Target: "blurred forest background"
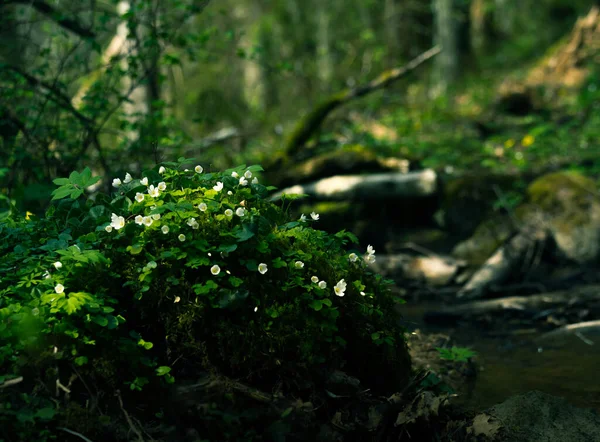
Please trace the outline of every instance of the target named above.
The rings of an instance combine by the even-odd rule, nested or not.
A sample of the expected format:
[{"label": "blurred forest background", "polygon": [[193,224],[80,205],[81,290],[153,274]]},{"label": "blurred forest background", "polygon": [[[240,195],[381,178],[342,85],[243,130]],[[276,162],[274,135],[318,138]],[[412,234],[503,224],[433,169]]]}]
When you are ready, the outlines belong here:
[{"label": "blurred forest background", "polygon": [[438,170],[528,171],[554,164],[558,167],[583,167],[596,170],[600,127],[598,56],[600,29],[592,0],[234,0],[0,0],[0,205],[40,214],[48,206],[53,179],[90,165],[95,173],[113,178],[183,156],[199,158],[206,168],[218,169],[243,163],[273,165],[273,159],[289,153],[289,140],[300,120],[340,92],[365,84],[392,68],[400,67],[437,44],[443,51],[398,81],[335,110],[302,147],[305,156],[352,146],[365,146],[385,156],[407,158]]}]

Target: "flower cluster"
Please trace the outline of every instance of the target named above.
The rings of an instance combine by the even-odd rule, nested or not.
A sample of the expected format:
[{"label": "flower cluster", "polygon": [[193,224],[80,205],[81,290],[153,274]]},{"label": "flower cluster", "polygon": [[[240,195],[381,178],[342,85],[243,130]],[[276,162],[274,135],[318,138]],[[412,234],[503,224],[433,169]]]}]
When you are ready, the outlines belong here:
[{"label": "flower cluster", "polygon": [[[155,199],[160,197],[161,193],[167,189],[167,184],[163,181],[155,185],[149,183],[148,177],[144,177],[138,182],[147,187],[147,193],[150,197]],[[258,184],[258,179],[254,177],[251,171],[247,170],[241,175],[234,170],[230,175],[237,180],[240,188],[247,187],[249,183]],[[240,218],[245,217],[248,212],[245,201],[242,201],[236,209],[226,208],[222,213],[228,221],[235,215]],[[134,220],[137,225],[149,227],[156,221],[161,219],[161,214],[143,215],[136,215]],[[124,227],[127,219],[114,213],[111,218],[111,223],[105,227],[106,231],[118,230]],[[340,279],[333,288],[334,294],[342,298],[345,294],[347,289],[346,280]],[[112,185],[117,188],[134,180],[128,172],[122,182],[118,177],[114,179]],[[375,262],[375,251],[370,244],[364,257],[364,262],[369,263]],[[193,230],[197,230],[201,227],[196,217],[188,217],[184,223]],[[327,288],[327,282],[313,275],[309,280],[323,291]],[[208,202],[199,202],[196,207],[200,213],[210,212]],[[217,264],[213,264],[210,268],[210,273],[214,276],[221,275],[221,267]],[[218,193],[224,190],[224,181],[217,181],[211,188]],[[142,203],[147,199],[145,193],[137,192],[135,196],[135,202]],[[268,267],[266,263],[260,263],[257,267],[258,272],[263,275],[267,273]],[[304,269],[305,265],[303,261],[298,260],[293,262],[293,267],[298,270]],[[349,253],[348,260],[353,263],[357,262],[359,257],[356,253]],[[178,232],[177,238],[181,242],[185,242],[188,238],[185,233]],[[312,221],[319,221],[320,215],[314,211],[309,214]],[[166,236],[171,230],[168,225],[163,225],[159,229]],[[201,174],[204,170],[200,164],[194,167],[195,174]],[[299,221],[305,223],[308,219],[307,215],[301,214]],[[168,170],[162,165],[158,172],[163,175]],[[361,296],[365,296],[365,291],[360,291]],[[228,191],[226,195],[233,195],[232,191]],[[184,172],[190,172],[187,168]],[[150,208],[155,209],[156,205]],[[223,252],[220,257],[224,257]],[[209,257],[213,255],[208,253]]]}]

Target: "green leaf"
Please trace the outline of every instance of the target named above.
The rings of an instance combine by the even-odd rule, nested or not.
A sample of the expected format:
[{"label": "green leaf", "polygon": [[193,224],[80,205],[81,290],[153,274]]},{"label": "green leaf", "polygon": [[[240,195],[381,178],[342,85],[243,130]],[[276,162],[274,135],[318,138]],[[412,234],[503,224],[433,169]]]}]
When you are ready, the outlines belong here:
[{"label": "green leaf", "polygon": [[378,340],[380,337],[380,333],[378,332],[376,332],[371,335],[371,339],[374,341]]},{"label": "green leaf", "polygon": [[143,347],[144,349],[149,350],[153,348],[153,343],[151,342],[143,341],[145,340],[141,339],[138,341],[138,345]]},{"label": "green leaf", "polygon": [[52,193],[53,197],[52,200],[55,200],[62,199],[70,195],[73,189],[69,184],[68,186],[59,187],[59,188],[54,190]]},{"label": "green leaf", "polygon": [[80,175],[77,171],[73,171],[70,175],[69,177],[69,181],[73,184],[81,184],[80,179]]},{"label": "green leaf", "polygon": [[238,287],[244,283],[243,279],[238,278],[234,276],[232,276],[229,278],[229,282],[232,286],[237,288]]},{"label": "green leaf", "polygon": [[157,376],[163,376],[171,372],[171,368],[167,366],[161,366],[156,369]]},{"label": "green leaf", "polygon": [[321,300],[322,304],[327,306],[330,307],[332,306],[332,301],[330,299],[326,298]]},{"label": "green leaf", "polygon": [[67,178],[57,178],[53,180],[54,185],[55,184],[61,186],[65,185],[70,184],[70,180]]},{"label": "green leaf", "polygon": [[323,302],[315,299],[310,303],[310,307],[314,309],[315,311],[319,311],[321,310],[323,306]]},{"label": "green leaf", "polygon": [[35,417],[44,420],[50,420],[54,417],[56,413],[56,409],[49,407],[45,407],[47,408],[42,408],[38,410],[35,414]]},{"label": "green leaf", "polygon": [[286,262],[279,257],[278,257],[272,261],[272,264],[273,268],[280,268],[285,267],[287,266]]},{"label": "green leaf", "polygon": [[79,356],[81,357],[77,357],[74,361],[76,365],[81,366],[87,363],[88,362],[88,358],[84,356]]},{"label": "green leaf", "polygon": [[293,407],[290,407],[283,411],[282,415],[281,413],[281,418],[284,418],[291,414],[292,410],[293,412]]},{"label": "green leaf", "polygon": [[105,327],[107,326],[109,322],[107,318],[104,316],[99,316],[97,315],[92,318],[92,321],[99,325],[103,327]]}]

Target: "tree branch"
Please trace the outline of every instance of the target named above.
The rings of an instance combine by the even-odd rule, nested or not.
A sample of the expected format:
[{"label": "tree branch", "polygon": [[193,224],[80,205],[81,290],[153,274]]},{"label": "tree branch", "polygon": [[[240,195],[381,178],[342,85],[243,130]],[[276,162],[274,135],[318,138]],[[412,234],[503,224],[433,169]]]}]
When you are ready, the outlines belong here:
[{"label": "tree branch", "polygon": [[288,158],[295,156],[311,137],[321,126],[326,118],[333,110],[350,101],[387,86],[401,78],[442,51],[439,46],[435,46],[417,57],[404,66],[386,71],[373,80],[366,84],[352,89],[347,89],[335,94],[325,101],[321,103],[312,111],[299,121],[296,125],[286,144],[285,153]]},{"label": "tree branch", "polygon": [[0,6],[11,4],[21,4],[30,6],[39,12],[52,20],[62,27],[85,39],[93,39],[96,37],[95,33],[79,24],[76,20],[72,19],[66,18],[63,13],[54,8],[53,6],[41,0],[0,0]]}]

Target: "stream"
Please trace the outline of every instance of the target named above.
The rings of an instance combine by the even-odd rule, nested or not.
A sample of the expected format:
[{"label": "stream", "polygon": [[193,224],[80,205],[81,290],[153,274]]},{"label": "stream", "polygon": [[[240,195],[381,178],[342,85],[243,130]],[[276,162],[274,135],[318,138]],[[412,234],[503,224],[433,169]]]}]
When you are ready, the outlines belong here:
[{"label": "stream", "polygon": [[524,335],[497,337],[486,331],[478,330],[474,325],[463,325],[451,327],[442,327],[428,324],[422,319],[425,312],[439,309],[443,304],[439,302],[423,302],[413,303],[409,301],[400,308],[404,317],[405,325],[410,331],[418,329],[425,333],[443,333],[450,336],[455,346],[468,347],[477,352],[476,362],[477,376],[467,392],[454,401],[470,409],[483,410],[503,401],[512,396],[535,390],[565,398],[574,405],[585,408],[593,408],[600,412],[600,380],[597,376],[600,372],[600,336],[586,336],[588,344],[574,334],[564,339],[541,344],[535,340],[541,335],[532,333]]}]

